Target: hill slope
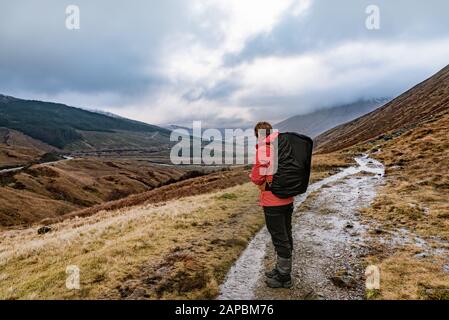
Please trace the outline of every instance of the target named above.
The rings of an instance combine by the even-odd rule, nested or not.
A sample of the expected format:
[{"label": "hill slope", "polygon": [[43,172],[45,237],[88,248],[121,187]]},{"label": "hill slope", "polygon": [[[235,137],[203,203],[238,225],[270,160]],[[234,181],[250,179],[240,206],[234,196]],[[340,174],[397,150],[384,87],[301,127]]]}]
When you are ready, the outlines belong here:
[{"label": "hill slope", "polygon": [[[393,135],[387,140],[383,137],[354,147],[356,153],[370,153],[384,164],[386,169],[385,185],[381,187],[371,207],[362,211],[362,217],[376,223],[384,234],[374,233],[369,246],[376,249],[367,259],[367,264],[377,264],[382,271],[382,288],[374,297],[378,299],[449,299],[449,275],[447,269],[449,262],[449,204],[447,200],[449,192],[449,110],[447,109],[427,119],[401,134]],[[419,245],[416,240],[409,242],[403,241],[386,245],[385,238],[396,238],[401,235],[408,234],[409,239],[420,239]]]},{"label": "hill slope", "polygon": [[68,106],[63,104],[19,99],[7,96],[0,95],[0,126],[16,130],[52,146],[62,149],[77,150],[81,149],[116,148],[137,147],[146,148],[168,143],[170,131],[162,128],[127,119],[119,118]]},{"label": "hill slope", "polygon": [[449,66],[446,67],[430,78],[419,84],[395,99],[378,109],[368,114],[350,122],[339,126],[320,135],[315,139],[317,152],[324,153],[335,151],[372,139],[386,132],[412,126],[423,120],[439,113],[445,110],[449,107]]},{"label": "hill slope", "polygon": [[33,223],[45,218],[61,217],[75,210],[90,207],[94,205],[123,198],[133,194],[144,192],[181,179],[190,177],[191,173],[181,169],[175,168],[153,166],[145,162],[118,160],[112,161],[101,159],[87,158],[61,161],[49,164],[36,164],[16,172],[0,173],[0,228]]},{"label": "hill slope", "polygon": [[328,109],[321,109],[309,114],[293,116],[275,125],[276,128],[283,132],[296,132],[308,135],[313,138],[326,131],[339,125],[354,119],[374,110],[388,101],[385,97],[381,99],[362,100],[349,104],[336,106]]},{"label": "hill slope", "polygon": [[345,154],[356,154],[365,153],[381,161],[385,166],[385,180],[371,206],[361,210],[362,219],[376,226],[369,240],[369,247],[374,248],[366,258],[366,265],[377,265],[382,273],[381,290],[368,292],[368,297],[376,299],[449,299],[449,276],[447,268],[449,264],[449,205],[448,201],[449,181],[449,67],[446,67],[434,76],[415,87],[383,107],[361,118],[332,130],[318,138],[321,142],[317,152],[323,152],[337,148],[343,148],[350,144],[355,145],[341,151]]}]

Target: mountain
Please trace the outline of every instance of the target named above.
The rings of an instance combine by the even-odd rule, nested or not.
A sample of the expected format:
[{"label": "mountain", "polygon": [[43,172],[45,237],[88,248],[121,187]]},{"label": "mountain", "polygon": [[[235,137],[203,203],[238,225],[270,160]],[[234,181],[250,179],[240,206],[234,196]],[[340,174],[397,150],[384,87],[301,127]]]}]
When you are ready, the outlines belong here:
[{"label": "mountain", "polygon": [[339,150],[374,138],[388,132],[411,127],[444,111],[447,111],[449,107],[449,65],[433,76],[412,88],[403,94],[378,109],[363,116],[347,123],[336,127],[316,137],[316,152],[321,153],[326,153]]},{"label": "mountain", "polygon": [[109,112],[96,109],[85,109],[85,110],[96,113],[104,115],[115,118],[124,119],[128,119],[116,114]]},{"label": "mountain", "polygon": [[169,144],[170,131],[166,129],[140,122],[98,113],[57,103],[21,99],[0,95],[0,126],[18,131],[32,138],[43,142],[54,147],[65,150],[85,150],[130,148],[143,149],[165,146]]},{"label": "mountain", "polygon": [[298,132],[309,136],[313,138],[326,131],[336,126],[354,119],[374,110],[385,103],[390,99],[382,98],[380,99],[360,100],[350,104],[340,105],[325,109],[321,109],[311,113],[303,115],[297,115],[287,119],[275,125],[275,128],[279,129],[282,132]]},{"label": "mountain", "polygon": [[[250,128],[209,128],[207,127],[203,128],[202,126],[201,130],[201,136],[205,131],[210,129],[214,129],[219,131],[223,139],[226,137],[226,130],[233,130],[230,134],[234,134],[235,133],[236,136],[241,136],[242,134],[238,131],[234,132],[234,129],[235,130],[241,130],[244,132]],[[188,127],[176,125],[174,124],[170,124],[163,127],[171,131],[178,130],[185,130],[190,134],[188,135],[193,135],[193,129]],[[196,134],[195,136],[199,137],[200,135]],[[252,136],[252,129],[250,129]]]},{"label": "mountain", "polygon": [[184,127],[186,126],[181,126],[174,124],[170,124],[163,126],[163,127],[171,131],[178,130],[186,130],[190,133],[188,134],[192,134],[192,128]]}]

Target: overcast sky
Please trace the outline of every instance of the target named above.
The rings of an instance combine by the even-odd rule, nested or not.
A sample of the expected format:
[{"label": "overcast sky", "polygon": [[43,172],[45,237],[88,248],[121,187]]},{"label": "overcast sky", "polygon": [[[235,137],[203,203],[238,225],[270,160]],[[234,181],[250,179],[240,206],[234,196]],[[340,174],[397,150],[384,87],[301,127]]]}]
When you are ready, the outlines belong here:
[{"label": "overcast sky", "polygon": [[[203,120],[207,126],[228,127],[246,126],[253,121],[262,120],[278,121],[290,116],[362,98],[394,97],[449,64],[449,0],[419,0],[338,0],[140,0],[125,1],[113,0],[26,0],[4,1],[0,2],[0,93],[21,97],[61,102],[70,105],[104,110],[123,116],[155,124],[189,124],[193,120]],[[366,29],[366,7],[376,4],[380,10],[380,30]],[[80,8],[80,30],[66,29],[66,8],[70,4]]]}]

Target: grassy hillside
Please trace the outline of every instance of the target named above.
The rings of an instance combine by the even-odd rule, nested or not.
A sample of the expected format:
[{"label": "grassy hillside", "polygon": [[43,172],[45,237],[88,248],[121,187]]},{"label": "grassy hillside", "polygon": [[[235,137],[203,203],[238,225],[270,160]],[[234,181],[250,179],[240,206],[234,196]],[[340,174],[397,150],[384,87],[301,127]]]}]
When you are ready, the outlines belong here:
[{"label": "grassy hillside", "polygon": [[[51,225],[51,232],[41,235],[37,232],[39,225],[28,228],[0,231],[0,299],[116,299],[213,298],[217,295],[219,286],[231,266],[245,248],[247,243],[263,224],[263,213],[257,203],[258,189],[248,182],[248,172],[240,169],[213,174],[185,181],[74,213],[71,218]],[[320,155],[314,158],[312,181],[316,181],[337,171],[339,166],[347,166],[346,157],[339,155]],[[81,290],[69,290],[65,287],[66,267],[73,264],[80,268]]]},{"label": "grassy hillside", "polygon": [[[386,141],[382,138],[357,146],[354,152],[370,152],[386,165],[386,181],[371,207],[361,212],[367,221],[375,221],[380,231],[373,233],[372,244],[373,253],[367,258],[367,263],[378,265],[381,270],[381,290],[372,296],[377,299],[449,299],[449,260],[447,252],[449,252],[449,205],[448,201],[449,189],[449,109],[392,138]],[[416,243],[409,243],[403,240],[404,234],[409,234],[411,239],[421,239]],[[387,245],[391,240],[394,245]]]},{"label": "grassy hillside", "polygon": [[[43,299],[104,299],[211,298],[217,294],[219,281],[224,278],[228,269],[263,222],[263,217],[256,204],[257,189],[247,184],[219,192],[185,198],[157,205],[151,204],[130,208],[101,212],[96,215],[82,219],[70,220],[54,225],[51,234],[40,236],[32,229],[3,232],[0,247],[0,271],[2,282],[0,289],[0,299],[38,298]],[[81,290],[67,290],[65,286],[67,265],[76,265],[80,268],[81,280]]]},{"label": "grassy hillside", "polygon": [[323,153],[340,150],[358,143],[369,140],[389,131],[400,130],[412,126],[429,117],[445,110],[449,107],[449,65],[435,75],[411,89],[382,107],[364,116],[330,130],[320,135],[315,139],[316,143],[316,152]]},{"label": "grassy hillside", "polygon": [[[55,103],[19,99],[0,95],[0,127],[5,127],[19,131],[33,138],[58,148],[63,149],[70,145],[76,145],[84,149],[92,149],[104,147],[108,141],[112,141],[113,147],[127,147],[126,142],[120,141],[120,137],[125,133],[129,135],[136,134],[145,135],[151,139],[153,145],[168,142],[169,131],[159,127],[122,118],[114,117],[64,105]],[[89,133],[99,133],[103,134],[102,144],[98,144],[98,141],[89,137]],[[144,143],[142,147],[149,146]]]},{"label": "grassy hillside", "polygon": [[48,152],[57,151],[58,149],[43,142],[32,138],[18,131],[2,127],[0,127],[0,143],[13,148],[14,147],[31,149],[37,152]]},{"label": "grassy hillside", "polygon": [[313,138],[326,131],[336,126],[354,119],[374,110],[388,101],[388,99],[374,99],[370,100],[362,100],[349,104],[336,106],[331,108],[319,110],[308,114],[295,116],[285,120],[275,125],[275,128],[279,129],[282,132],[298,132],[309,136]]},{"label": "grassy hillside", "polygon": [[449,206],[448,202],[449,186],[449,66],[434,76],[395,99],[383,107],[363,117],[329,131],[318,138],[318,152],[325,152],[348,146],[341,154],[352,154],[367,153],[383,162],[386,168],[385,185],[381,187],[371,207],[362,211],[362,216],[368,226],[377,226],[371,234],[371,252],[366,259],[366,263],[379,266],[381,271],[381,290],[368,293],[368,297],[378,299],[449,299]]},{"label": "grassy hillside", "polygon": [[186,171],[174,168],[152,166],[142,162],[134,161],[110,161],[91,158],[92,159],[74,159],[51,164],[35,164],[19,172],[0,173],[0,228],[34,223],[44,219],[61,217],[73,211],[109,201],[120,199],[132,194],[143,192],[180,179],[185,175]]},{"label": "grassy hillside", "polygon": [[40,152],[34,149],[25,148],[19,147],[12,147],[4,144],[0,144],[0,170],[24,165],[37,160],[43,155],[43,152]]}]

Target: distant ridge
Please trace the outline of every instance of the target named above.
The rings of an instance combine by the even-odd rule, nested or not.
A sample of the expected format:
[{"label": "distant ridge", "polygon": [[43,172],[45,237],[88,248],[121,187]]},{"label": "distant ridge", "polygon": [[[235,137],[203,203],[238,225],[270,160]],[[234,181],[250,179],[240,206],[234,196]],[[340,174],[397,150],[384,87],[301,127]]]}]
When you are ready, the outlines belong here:
[{"label": "distant ridge", "polygon": [[3,95],[0,95],[0,126],[18,131],[35,139],[60,149],[71,150],[91,150],[109,148],[117,149],[130,147],[144,149],[168,144],[170,131],[164,128],[120,117],[56,103],[31,100],[25,100]]},{"label": "distant ridge", "polygon": [[303,115],[294,116],[283,121],[274,126],[278,129],[282,132],[298,132],[309,136],[313,138],[326,131],[336,126],[354,119],[374,110],[390,100],[386,98],[381,98],[377,99],[361,100],[348,104],[335,106],[330,108],[322,109]]}]

